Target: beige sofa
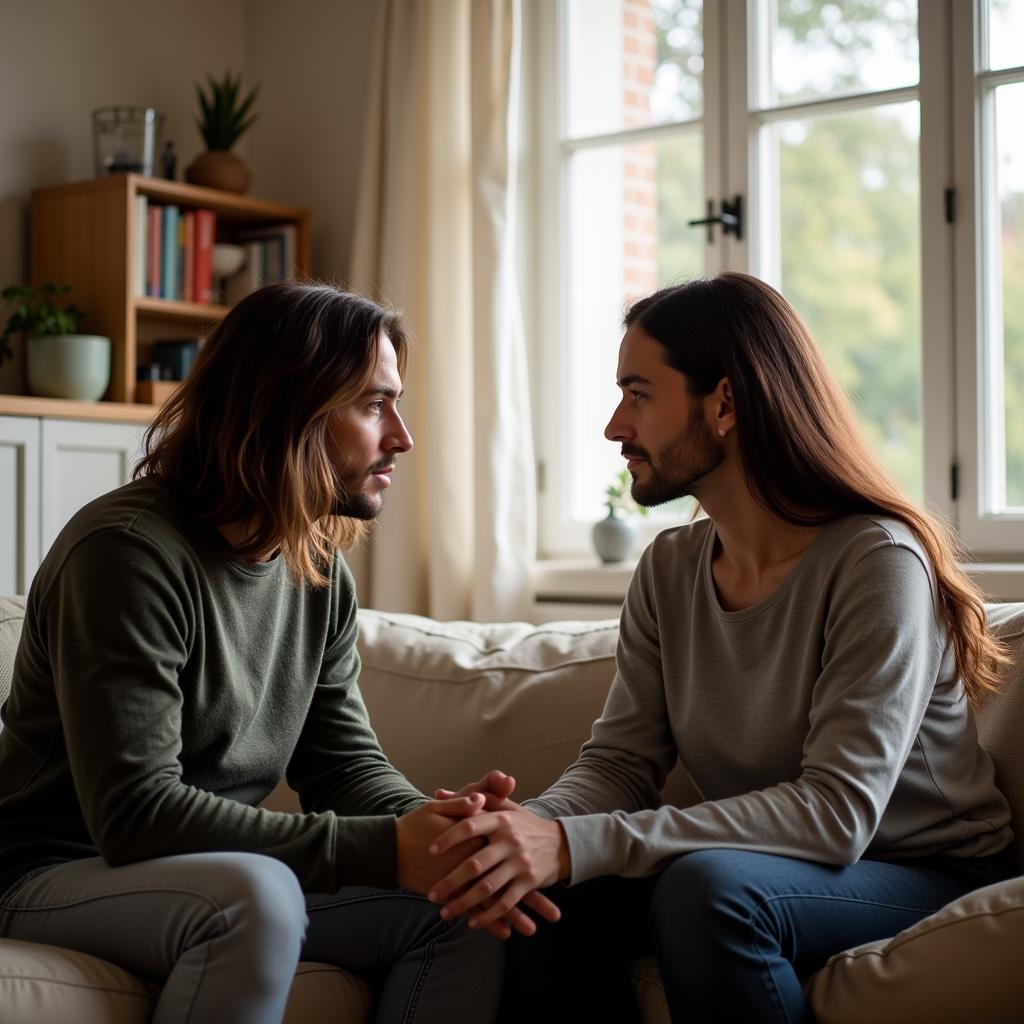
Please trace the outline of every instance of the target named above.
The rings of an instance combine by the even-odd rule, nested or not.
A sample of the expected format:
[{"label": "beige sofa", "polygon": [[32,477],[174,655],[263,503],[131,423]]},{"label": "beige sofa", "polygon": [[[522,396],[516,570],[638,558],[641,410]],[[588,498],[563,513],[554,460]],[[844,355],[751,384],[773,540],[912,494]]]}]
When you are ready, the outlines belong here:
[{"label": "beige sofa", "polygon": [[[489,767],[499,767],[517,776],[520,796],[536,794],[572,760],[602,705],[613,673],[616,624],[610,621],[561,623],[545,625],[451,623],[365,611],[360,613],[363,693],[384,749],[411,780],[426,792],[479,777]],[[1024,973],[1018,966],[1024,946],[1024,878],[982,889],[895,938],[839,954],[809,982],[809,991],[822,1024],[909,1022],[1007,1022],[1024,1020]],[[113,965],[67,950],[0,939],[0,1019],[7,1024],[142,1024],[150,1019],[154,988]],[[327,964],[299,964],[285,1020],[289,1024],[359,1024],[372,1018],[372,995],[362,979]],[[1003,696],[991,703],[979,720],[984,742],[996,760],[1002,785],[1014,806],[1018,860],[1024,865],[1024,754],[1022,750],[1024,682],[1013,667]],[[6,695],[23,614],[23,599],[0,598],[0,700]],[[636,993],[646,1022],[669,1020],[653,960],[630,964]],[[990,619],[1024,666],[1024,605],[990,607]],[[683,803],[699,798],[680,769],[667,783],[664,798]],[[296,809],[293,794],[279,788],[267,803],[280,809]]]}]

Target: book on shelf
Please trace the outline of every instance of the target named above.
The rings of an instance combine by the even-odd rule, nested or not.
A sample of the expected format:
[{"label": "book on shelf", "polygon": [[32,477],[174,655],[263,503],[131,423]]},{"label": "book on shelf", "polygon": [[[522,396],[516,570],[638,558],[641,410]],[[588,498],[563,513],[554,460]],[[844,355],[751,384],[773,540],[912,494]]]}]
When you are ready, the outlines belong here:
[{"label": "book on shelf", "polygon": [[204,304],[213,303],[213,274],[212,255],[216,229],[216,215],[212,209],[181,209],[174,205],[157,205],[140,196],[137,200],[136,243],[136,263],[133,269],[135,293],[152,297]]},{"label": "book on shelf", "polygon": [[177,277],[179,261],[179,249],[180,243],[178,227],[179,227],[180,211],[174,204],[162,207],[163,223],[163,237],[161,298],[172,300],[179,298]]},{"label": "book on shelf", "polygon": [[148,210],[148,198],[139,194],[135,199],[135,218],[133,224],[132,257],[133,261],[133,291],[135,295],[143,297],[148,293],[148,277],[149,255],[147,240]]},{"label": "book on shelf", "polygon": [[293,224],[282,224],[239,232],[237,241],[245,247],[246,257],[243,268],[225,281],[225,301],[232,306],[253,291],[265,285],[294,279],[297,267],[297,227]]}]

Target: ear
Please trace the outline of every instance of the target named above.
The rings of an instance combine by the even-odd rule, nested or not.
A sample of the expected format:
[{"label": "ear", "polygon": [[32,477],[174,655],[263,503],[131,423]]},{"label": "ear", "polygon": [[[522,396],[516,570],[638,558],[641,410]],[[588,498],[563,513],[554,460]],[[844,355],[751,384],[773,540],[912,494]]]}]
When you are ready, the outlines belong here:
[{"label": "ear", "polygon": [[716,436],[723,438],[736,427],[735,406],[731,386],[727,378],[723,377],[718,383],[714,391],[708,396],[711,401],[712,426]]}]

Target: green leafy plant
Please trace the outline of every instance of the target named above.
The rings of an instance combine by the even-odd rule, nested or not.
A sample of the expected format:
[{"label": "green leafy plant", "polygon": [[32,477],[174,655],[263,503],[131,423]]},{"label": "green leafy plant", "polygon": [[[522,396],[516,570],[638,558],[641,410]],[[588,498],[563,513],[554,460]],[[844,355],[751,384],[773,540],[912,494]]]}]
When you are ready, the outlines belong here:
[{"label": "green leafy plant", "polygon": [[14,355],[7,341],[12,335],[21,334],[33,336],[76,334],[84,314],[73,305],[62,306],[58,302],[60,296],[70,291],[70,286],[49,282],[37,289],[27,285],[16,285],[5,288],[0,295],[13,310],[0,337],[0,363]]},{"label": "green leafy plant", "polygon": [[250,116],[251,107],[259,91],[259,85],[255,86],[244,99],[240,99],[241,74],[233,78],[229,70],[219,82],[208,74],[209,89],[208,93],[199,82],[195,84],[201,115],[196,121],[199,130],[209,150],[229,150],[259,116],[254,114]]},{"label": "green leafy plant", "polygon": [[614,515],[617,511],[629,515],[646,516],[650,510],[639,504],[632,498],[631,490],[632,478],[627,469],[622,469],[606,489],[605,505],[610,515]]}]

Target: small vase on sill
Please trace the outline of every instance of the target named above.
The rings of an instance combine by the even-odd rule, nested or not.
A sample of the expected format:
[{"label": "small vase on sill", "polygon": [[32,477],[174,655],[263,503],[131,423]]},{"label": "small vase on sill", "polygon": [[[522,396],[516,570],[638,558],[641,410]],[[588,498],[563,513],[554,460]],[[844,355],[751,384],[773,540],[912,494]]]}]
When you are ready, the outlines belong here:
[{"label": "small vase on sill", "polygon": [[593,525],[592,540],[594,548],[602,563],[608,564],[625,561],[630,555],[633,549],[635,538],[635,526],[630,520],[616,516],[614,510],[609,509],[607,516]]}]

